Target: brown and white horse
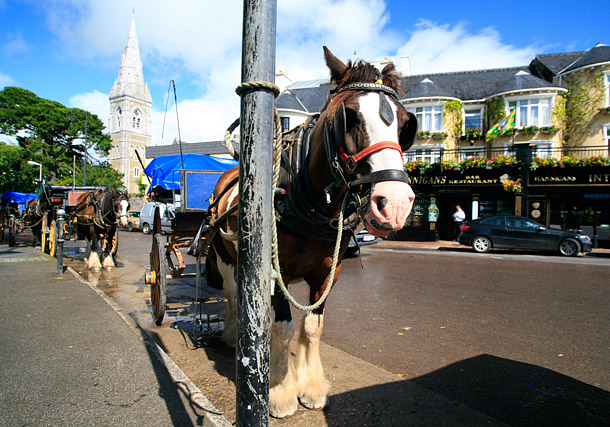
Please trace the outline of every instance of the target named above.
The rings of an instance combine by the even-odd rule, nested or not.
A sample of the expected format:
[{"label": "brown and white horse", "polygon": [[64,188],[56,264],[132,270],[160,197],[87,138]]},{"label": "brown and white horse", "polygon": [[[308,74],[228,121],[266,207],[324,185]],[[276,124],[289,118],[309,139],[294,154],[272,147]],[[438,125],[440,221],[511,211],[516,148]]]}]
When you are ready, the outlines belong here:
[{"label": "brown and white horse", "polygon": [[[341,270],[340,259],[348,245],[352,230],[362,221],[371,234],[383,237],[402,227],[413,206],[414,195],[403,167],[402,152],[411,146],[417,131],[417,119],[405,110],[397,98],[400,78],[391,64],[380,73],[374,66],[362,61],[344,64],[324,46],[325,59],[336,87],[319,117],[310,118],[305,125],[285,135],[284,140],[289,147],[283,161],[279,194],[283,195],[275,198],[280,264],[283,282],[287,284],[305,280],[310,288],[309,296],[310,304],[318,301],[325,291],[330,275],[340,210],[344,207],[345,218],[338,264],[331,286],[337,281]],[[293,357],[287,346],[295,331],[288,300],[276,287],[272,300],[272,338],[270,359],[270,414],[281,419],[295,413],[299,403],[308,408],[324,408],[331,385],[325,377],[319,355],[319,344],[323,326],[324,303],[306,314],[298,338],[298,349]],[[208,281],[221,278],[227,301],[227,310],[223,340],[232,347],[236,344],[236,305],[237,215],[234,213],[214,225],[220,228],[213,238],[206,263]],[[211,215],[216,218],[238,203],[237,167],[224,174],[217,183]]]},{"label": "brown and white horse", "polygon": [[88,268],[98,271],[102,268],[111,269],[115,266],[114,257],[118,249],[118,237],[117,228],[119,221],[123,227],[127,225],[127,213],[129,206],[126,194],[118,191],[106,191],[99,189],[94,192],[90,191],[84,193],[79,196],[69,222],[75,226],[75,231],[79,239],[87,239],[87,252],[84,258]]}]

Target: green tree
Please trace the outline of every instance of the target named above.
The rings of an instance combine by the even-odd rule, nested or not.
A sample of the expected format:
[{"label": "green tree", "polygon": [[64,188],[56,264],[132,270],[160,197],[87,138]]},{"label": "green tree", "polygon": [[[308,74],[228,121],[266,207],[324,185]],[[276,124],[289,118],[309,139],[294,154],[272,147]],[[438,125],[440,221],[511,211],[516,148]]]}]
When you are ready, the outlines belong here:
[{"label": "green tree", "polygon": [[68,108],[57,102],[41,98],[32,92],[27,90],[15,87],[6,87],[0,93],[0,133],[14,136],[17,140],[19,146],[27,150],[30,159],[43,164],[46,180],[51,182],[69,175],[71,180],[73,156],[82,163],[82,159],[85,152],[83,141],[86,132],[87,146],[93,148],[99,155],[107,155],[111,147],[111,136],[102,133],[104,126],[101,120],[95,115],[77,108]]},{"label": "green tree", "polygon": [[[87,186],[105,186],[112,190],[120,190],[123,186],[122,181],[123,175],[108,165],[87,165]],[[54,184],[61,185],[72,185],[74,181],[78,185],[82,184],[83,180],[83,169],[77,167],[77,168],[73,182],[72,172],[70,168],[70,175],[65,175],[61,178],[55,181]]]},{"label": "green tree", "polygon": [[0,194],[6,191],[35,192],[37,187],[36,182],[39,176],[39,168],[26,165],[29,158],[26,150],[20,147],[8,145],[4,142],[0,142]]}]

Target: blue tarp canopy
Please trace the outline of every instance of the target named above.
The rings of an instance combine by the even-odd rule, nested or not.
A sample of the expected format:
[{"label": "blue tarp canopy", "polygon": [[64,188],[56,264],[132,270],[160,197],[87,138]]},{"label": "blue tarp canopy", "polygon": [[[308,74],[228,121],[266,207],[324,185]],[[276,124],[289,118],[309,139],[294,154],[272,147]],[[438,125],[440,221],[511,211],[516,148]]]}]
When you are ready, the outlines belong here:
[{"label": "blue tarp canopy", "polygon": [[183,167],[180,155],[157,156],[145,169],[146,174],[151,178],[152,182],[149,188],[149,193],[155,186],[161,186],[164,190],[180,189],[180,176],[179,172],[173,173],[173,171],[183,169],[187,170],[208,171],[226,171],[239,164],[234,159],[223,159],[207,155],[187,153],[183,155],[184,167]]},{"label": "blue tarp canopy", "polygon": [[37,193],[26,193],[9,191],[5,191],[1,197],[2,202],[6,203],[10,203],[25,204],[30,201],[37,198]]},{"label": "blue tarp canopy", "polygon": [[37,193],[26,193],[9,191],[5,191],[0,197],[3,204],[18,204],[18,209],[20,214],[23,212],[28,202],[37,198]]}]

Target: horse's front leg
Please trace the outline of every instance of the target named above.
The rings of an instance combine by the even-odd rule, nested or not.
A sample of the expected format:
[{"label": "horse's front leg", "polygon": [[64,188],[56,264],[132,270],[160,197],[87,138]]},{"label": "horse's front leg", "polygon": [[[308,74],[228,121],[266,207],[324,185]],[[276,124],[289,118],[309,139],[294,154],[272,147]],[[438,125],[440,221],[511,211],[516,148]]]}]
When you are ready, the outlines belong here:
[{"label": "horse's front leg", "polygon": [[272,297],[273,315],[270,361],[270,413],[273,417],[280,418],[284,418],[293,415],[298,408],[298,389],[295,379],[294,370],[289,347],[290,341],[294,333],[294,323],[291,316],[289,303],[279,291]]},{"label": "horse's front leg", "polygon": [[99,244],[93,226],[90,226],[90,235],[91,249],[88,260],[88,268],[95,271],[99,271],[102,267],[99,255]]},{"label": "horse's front leg", "polygon": [[[299,334],[298,339],[295,361],[295,368],[299,390],[299,399],[301,404],[310,409],[320,409],[325,407],[328,403],[328,394],[330,390],[330,382],[326,379],[322,365],[319,352],[320,346],[320,341],[323,329],[323,305],[312,312],[308,312],[304,317],[302,327]],[[315,302],[319,298],[311,298],[310,301]]]},{"label": "horse's front leg", "polygon": [[116,229],[111,229],[108,233],[104,235],[103,240],[102,248],[103,268],[109,270],[113,269],[115,266],[114,258],[113,254],[116,253],[115,246],[117,242],[116,235]]}]

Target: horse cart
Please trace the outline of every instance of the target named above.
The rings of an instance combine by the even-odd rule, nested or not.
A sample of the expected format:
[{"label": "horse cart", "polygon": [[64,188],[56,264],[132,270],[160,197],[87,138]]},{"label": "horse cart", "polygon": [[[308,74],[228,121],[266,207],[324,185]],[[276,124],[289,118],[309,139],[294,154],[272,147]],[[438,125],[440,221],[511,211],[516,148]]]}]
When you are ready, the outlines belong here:
[{"label": "horse cart", "polygon": [[[40,228],[39,235],[42,251],[53,256],[57,256],[57,242],[60,236],[60,229],[59,221],[63,221],[63,238],[67,240],[75,240],[79,237],[76,231],[75,223],[76,219],[75,212],[77,208],[79,198],[88,193],[98,191],[107,191],[107,187],[85,186],[60,186],[45,184],[39,189],[38,196],[38,206],[32,208],[29,213],[30,221],[38,221]],[[33,231],[37,230],[36,226]]]},{"label": "horse cart", "polygon": [[[185,154],[181,156],[161,156],[156,158],[146,167],[145,172],[151,178],[150,191],[150,198],[159,204],[155,207],[152,231],[152,243],[150,255],[150,270],[146,275],[145,280],[151,287],[151,302],[153,319],[157,325],[161,325],[164,317],[166,308],[168,280],[183,277],[186,266],[181,249],[191,248],[190,253],[196,254],[197,262],[195,275],[198,289],[201,275],[200,262],[201,252],[192,248],[207,237],[200,232],[207,219],[210,198],[218,179],[223,172],[237,165],[236,161],[229,159],[221,159],[206,155]],[[168,215],[171,223],[171,230],[164,235],[161,226],[161,217]]]},{"label": "horse cart", "polygon": [[25,193],[21,192],[5,191],[0,198],[0,242],[4,241],[5,235],[10,247],[15,246],[16,238],[16,234],[24,229],[28,225],[26,216],[24,216],[24,212],[31,201],[37,198],[37,193]]}]

